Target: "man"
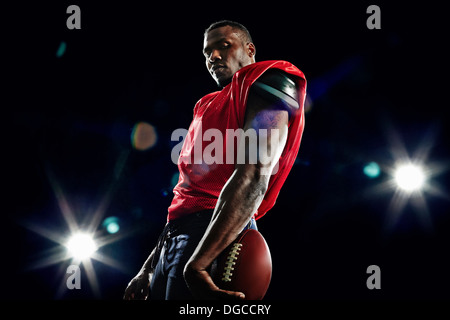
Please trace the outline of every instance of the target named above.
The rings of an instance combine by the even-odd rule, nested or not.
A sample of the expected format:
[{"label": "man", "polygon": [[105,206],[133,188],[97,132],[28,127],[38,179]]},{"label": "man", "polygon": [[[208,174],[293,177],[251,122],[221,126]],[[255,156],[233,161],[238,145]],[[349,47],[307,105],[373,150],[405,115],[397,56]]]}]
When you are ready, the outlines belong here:
[{"label": "man", "polygon": [[[261,218],[273,205],[298,153],[304,125],[303,107],[306,93],[306,81],[302,72],[293,65],[285,61],[271,61],[255,62],[256,48],[247,29],[239,23],[225,20],[214,23],[205,31],[203,51],[209,72],[222,90],[205,96],[194,106],[194,117],[184,141],[178,162],[180,178],[174,189],[174,197],[168,211],[168,222],[158,244],[149,257],[136,277],[131,280],[125,292],[124,299],[181,299],[204,298],[211,299],[244,298],[244,293],[221,290],[213,281],[207,269],[223,250],[246,228],[256,228],[255,220]],[[202,158],[213,143],[217,146],[223,146],[224,154],[216,147],[214,156],[220,161],[212,162]],[[235,136],[226,135],[234,130],[243,132],[250,139],[241,138],[234,146]],[[222,134],[223,141],[205,137],[208,130]],[[257,138],[252,143],[251,134]],[[270,152],[262,153],[263,149]]]}]

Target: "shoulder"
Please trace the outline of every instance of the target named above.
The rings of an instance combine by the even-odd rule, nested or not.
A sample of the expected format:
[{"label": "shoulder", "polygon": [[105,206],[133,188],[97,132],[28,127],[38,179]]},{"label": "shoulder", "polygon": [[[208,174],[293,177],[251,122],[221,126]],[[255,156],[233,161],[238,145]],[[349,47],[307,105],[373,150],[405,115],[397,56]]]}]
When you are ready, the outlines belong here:
[{"label": "shoulder", "polygon": [[267,102],[268,105],[284,106],[285,110],[289,111],[289,114],[296,114],[303,104],[303,100],[306,90],[306,80],[303,72],[291,63],[283,60],[272,60],[255,63],[239,70],[240,73],[235,80],[237,86],[243,89],[247,88],[251,95],[255,95]]},{"label": "shoulder", "polygon": [[252,84],[252,89],[254,93],[273,103],[281,102],[291,109],[295,110],[299,108],[299,94],[300,86],[297,80],[294,76],[280,69],[269,69]]},{"label": "shoulder", "polygon": [[210,103],[220,92],[221,91],[217,91],[215,92],[214,92],[207,94],[197,101],[194,107],[194,115],[201,107],[206,105]]},{"label": "shoulder", "polygon": [[215,98],[220,92],[221,91],[214,91],[216,92],[212,92],[208,94],[207,94],[200,99],[198,100],[197,104],[201,104],[209,101]]},{"label": "shoulder", "polygon": [[303,72],[290,62],[282,60],[268,60],[254,63],[244,67],[237,72],[234,76],[235,80],[238,82],[244,81],[249,83],[250,85],[260,77],[266,72],[273,69],[283,71],[291,76],[296,77],[302,80],[307,80]]}]

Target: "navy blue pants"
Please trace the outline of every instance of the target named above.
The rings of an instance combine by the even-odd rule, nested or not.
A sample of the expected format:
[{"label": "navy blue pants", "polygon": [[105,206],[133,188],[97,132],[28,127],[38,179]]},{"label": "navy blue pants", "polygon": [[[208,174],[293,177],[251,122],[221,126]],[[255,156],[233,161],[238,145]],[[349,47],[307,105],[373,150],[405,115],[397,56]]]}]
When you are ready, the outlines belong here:
[{"label": "navy blue pants", "polygon": [[[156,264],[155,269],[150,287],[150,299],[155,300],[181,300],[194,299],[184,280],[183,273],[186,264],[192,255],[210,223],[213,210],[203,211],[169,222],[166,226],[160,238],[158,245],[160,253],[158,259],[154,261]],[[255,220],[253,218],[246,228],[257,229]]]}]

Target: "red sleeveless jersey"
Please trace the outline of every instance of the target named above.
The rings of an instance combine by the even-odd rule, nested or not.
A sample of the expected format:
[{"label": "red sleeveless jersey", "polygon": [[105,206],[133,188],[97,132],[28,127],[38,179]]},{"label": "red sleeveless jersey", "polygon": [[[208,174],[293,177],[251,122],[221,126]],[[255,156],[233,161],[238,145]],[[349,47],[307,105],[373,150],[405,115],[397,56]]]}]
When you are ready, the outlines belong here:
[{"label": "red sleeveless jersey", "polygon": [[[300,106],[295,115],[290,117],[287,141],[278,163],[278,171],[270,177],[268,188],[262,202],[254,216],[255,219],[260,219],[274,205],[281,188],[293,165],[299,149],[304,126],[304,104],[306,93],[306,79],[303,73],[289,62],[273,60],[254,63],[240,69],[233,77],[231,83],[219,91],[206,95],[195,104],[193,120],[185,137],[178,161],[179,179],[173,190],[174,196],[171,204],[168,209],[168,221],[199,211],[214,208],[222,189],[234,171],[237,152],[234,152],[234,161],[227,161],[225,154],[219,156],[216,149],[214,156],[223,160],[213,162],[203,159],[204,152],[211,152],[211,143],[223,143],[223,154],[227,148],[227,129],[235,129],[243,128],[248,95],[251,86],[267,69],[276,68],[282,70],[297,77],[299,95],[298,100]],[[217,135],[221,135],[224,139],[216,141]]]}]

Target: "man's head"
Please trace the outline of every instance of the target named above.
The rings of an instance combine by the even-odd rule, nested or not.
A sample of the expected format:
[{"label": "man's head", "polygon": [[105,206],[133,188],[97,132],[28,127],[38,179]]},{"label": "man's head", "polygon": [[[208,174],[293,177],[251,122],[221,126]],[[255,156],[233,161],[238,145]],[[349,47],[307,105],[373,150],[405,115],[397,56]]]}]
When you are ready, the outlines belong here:
[{"label": "man's head", "polygon": [[225,86],[231,81],[234,74],[240,69],[245,66],[255,62],[255,56],[256,50],[248,30],[242,25],[236,22],[224,20],[212,24],[205,30],[204,39],[203,51],[206,61],[206,65],[213,78],[221,88]]}]

